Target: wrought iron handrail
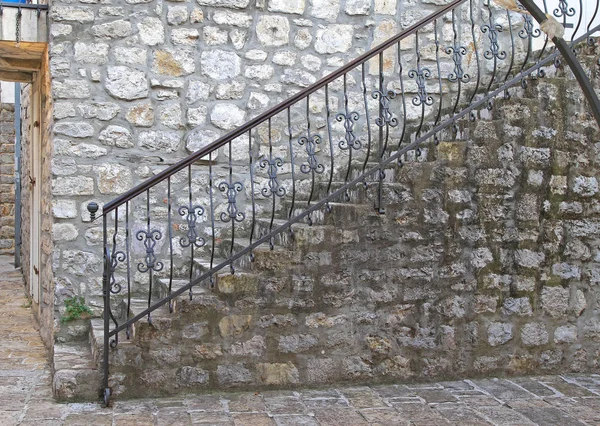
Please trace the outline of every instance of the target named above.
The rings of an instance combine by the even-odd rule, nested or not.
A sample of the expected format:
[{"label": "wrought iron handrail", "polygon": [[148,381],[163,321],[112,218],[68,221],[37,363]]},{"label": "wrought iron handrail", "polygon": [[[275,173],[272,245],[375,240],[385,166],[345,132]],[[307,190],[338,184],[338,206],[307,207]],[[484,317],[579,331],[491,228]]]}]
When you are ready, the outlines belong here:
[{"label": "wrought iron handrail", "polygon": [[[518,40],[514,37],[510,13],[506,11],[510,32],[508,38],[502,38],[503,27],[497,23],[490,3],[484,4],[482,10],[476,9],[472,0],[456,0],[279,104],[103,206],[103,287],[104,309],[103,383],[105,403],[110,398],[109,377],[109,348],[117,346],[120,331],[130,337],[134,323],[145,317],[151,322],[151,312],[167,304],[173,310],[173,300],[186,292],[193,298],[193,287],[203,282],[212,282],[217,272],[228,266],[234,274],[234,262],[253,252],[259,245],[269,242],[273,249],[275,235],[292,230],[292,225],[304,220],[311,226],[313,213],[321,209],[331,210],[331,202],[341,199],[349,200],[349,190],[362,182],[367,192],[369,178],[377,187],[375,208],[383,214],[382,191],[386,167],[405,162],[410,151],[416,159],[422,155],[421,145],[428,139],[438,143],[444,132],[450,130],[452,138],[459,132],[458,121],[466,117],[474,121],[479,108],[493,109],[493,99],[500,94],[510,98],[510,88],[520,83],[525,89],[526,77],[537,71],[538,78],[544,75],[542,67],[556,61],[560,51],[532,53],[532,39],[541,35],[533,29],[532,18],[525,14]],[[136,255],[138,274],[148,274],[147,307],[137,314],[131,310],[132,287],[139,278],[132,275],[132,260]],[[455,11],[467,3],[469,12],[466,23],[471,29],[473,55],[469,61],[464,32],[457,29],[461,22]],[[121,294],[126,284],[125,319],[119,319],[111,309],[111,295]],[[168,297],[152,301],[154,279],[161,275],[168,280]],[[440,41],[438,21],[451,14],[452,31],[451,41]],[[428,30],[433,32],[435,49],[427,53],[420,48],[420,34]],[[243,229],[250,238],[235,250],[236,235],[247,221],[246,214],[252,217],[250,228]],[[265,208],[268,224],[262,235],[255,236],[260,207]],[[228,245],[224,261],[217,260],[217,236],[220,232]],[[233,144],[246,144],[240,138],[248,136],[243,162],[234,160]],[[226,159],[222,176],[217,180],[215,159],[223,147]],[[201,254],[211,259],[205,271],[198,273],[194,270],[195,261]],[[343,104],[332,118],[332,92],[339,93]],[[238,196],[246,190],[251,210],[242,211]],[[186,274],[186,284],[176,289],[171,288],[176,274]],[[323,108],[311,112],[311,96],[324,98]],[[292,108],[301,106],[303,111],[299,114],[301,125],[292,125]],[[315,114],[321,116],[325,137],[314,131]],[[174,233],[174,216],[179,216],[184,234],[178,238]],[[414,35],[414,55],[407,55],[405,40]],[[527,43],[526,56],[519,58],[516,45],[520,41]],[[160,244],[168,239],[167,258],[159,260]],[[209,231],[205,235],[198,229],[200,220],[210,221]],[[89,207],[91,219],[95,219],[99,206],[92,202]],[[234,174],[234,169],[247,177],[249,189]],[[486,76],[482,60],[490,61],[493,70]],[[590,37],[600,26],[590,29],[590,22],[587,33],[574,42]],[[217,190],[223,193],[224,202],[219,205],[214,197]],[[201,170],[193,169],[201,159],[208,159]],[[485,43],[476,36],[476,29],[489,38]],[[176,265],[186,249],[188,253],[182,265]],[[339,187],[332,189],[334,176],[340,178]],[[276,214],[282,214],[284,224],[275,223]],[[503,42],[511,42],[509,53],[501,47]],[[448,66],[450,72],[442,77],[442,66]],[[291,194],[290,204],[284,205],[283,198]],[[308,198],[298,210],[300,196]],[[278,142],[284,133],[289,144]],[[284,182],[281,177],[291,174],[291,181]],[[141,219],[139,224],[132,224],[132,217]],[[500,65],[510,57],[510,66]],[[439,51],[448,55],[445,63]],[[413,66],[406,72],[404,68],[409,62]],[[183,185],[178,191],[171,188],[176,185]],[[321,183],[326,194],[319,194]],[[334,120],[341,126],[334,130]],[[321,157],[329,160],[327,167]],[[262,169],[263,177],[255,175]],[[450,99],[444,107],[444,98]]]}]

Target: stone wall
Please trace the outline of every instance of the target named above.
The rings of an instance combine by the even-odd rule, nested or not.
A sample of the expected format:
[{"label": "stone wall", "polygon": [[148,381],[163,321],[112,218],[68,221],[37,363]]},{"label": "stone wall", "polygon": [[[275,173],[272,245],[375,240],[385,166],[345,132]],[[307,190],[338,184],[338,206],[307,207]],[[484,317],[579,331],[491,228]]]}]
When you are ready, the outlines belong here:
[{"label": "stone wall", "polygon": [[332,213],[315,217],[315,226],[295,225],[295,240],[280,236],[276,250],[255,250],[256,261],[237,274],[221,273],[213,290],[199,286],[192,302],[185,296],[178,299],[175,314],[155,312],[152,326],[144,320],[136,324],[132,342],[122,342],[111,353],[111,386],[116,394],[145,396],[214,388],[261,388],[323,385],[334,382],[369,382],[438,380],[465,377],[573,371],[600,371],[600,346],[600,250],[598,235],[600,227],[599,132],[576,82],[553,76],[533,83],[510,100],[499,99],[488,119],[461,124],[464,141],[453,141],[445,134],[439,146],[425,144],[421,158],[408,157],[402,169],[390,168],[384,189],[385,215],[377,215],[371,206],[376,186],[367,192],[361,187],[352,192],[350,203],[334,205]]},{"label": "stone wall", "polygon": [[14,104],[6,104],[4,103],[0,105],[0,254],[14,254],[15,246],[15,141],[15,126],[14,122],[15,118]]}]

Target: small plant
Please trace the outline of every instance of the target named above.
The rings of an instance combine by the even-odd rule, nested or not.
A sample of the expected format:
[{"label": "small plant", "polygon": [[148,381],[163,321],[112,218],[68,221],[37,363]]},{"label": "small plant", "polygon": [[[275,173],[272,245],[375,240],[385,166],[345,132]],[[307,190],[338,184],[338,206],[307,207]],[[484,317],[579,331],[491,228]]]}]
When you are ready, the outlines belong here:
[{"label": "small plant", "polygon": [[61,322],[67,322],[76,320],[81,319],[85,319],[91,317],[92,313],[91,309],[86,305],[83,297],[79,296],[75,296],[65,300],[65,308],[66,306],[65,315],[61,318]]}]

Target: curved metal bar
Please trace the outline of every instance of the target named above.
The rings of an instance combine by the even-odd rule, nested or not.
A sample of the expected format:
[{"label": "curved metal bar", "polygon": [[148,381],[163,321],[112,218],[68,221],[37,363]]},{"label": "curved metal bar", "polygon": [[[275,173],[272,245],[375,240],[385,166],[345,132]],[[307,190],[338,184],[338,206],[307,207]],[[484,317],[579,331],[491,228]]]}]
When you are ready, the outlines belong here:
[{"label": "curved metal bar", "polygon": [[[600,0],[596,0],[596,4],[594,12],[586,28],[588,33],[590,33],[590,29],[592,24],[596,17],[600,6]],[[593,39],[590,34],[587,38],[587,44],[592,47],[595,43],[594,37]],[[544,6],[545,4],[545,0],[544,1]]]},{"label": "curved metal bar", "polygon": [[578,21],[573,33],[572,39],[575,39],[577,35],[577,33],[581,25],[581,24],[583,17],[583,5],[582,0],[579,0],[579,16]]},{"label": "curved metal bar", "polygon": [[[254,170],[254,156],[252,146],[252,140],[251,129],[248,133],[248,147],[249,163],[250,183],[251,189],[252,217],[252,221],[250,231],[250,239],[249,237],[250,244],[252,244],[254,237],[256,222],[256,214],[255,193]],[[251,261],[254,261],[254,255],[251,251],[250,256]]]},{"label": "curved metal bar", "polygon": [[[475,54],[477,69],[477,76],[476,85],[468,103],[472,104],[477,93],[480,85],[481,77],[481,70],[479,54],[475,32],[475,27],[476,27],[473,10],[474,8],[473,4],[473,0],[469,0],[469,12],[471,24],[471,32],[473,43],[473,50]],[[469,117],[471,121],[474,121],[476,118],[474,111],[472,111]]]},{"label": "curved metal bar", "polygon": [[[545,41],[543,46],[539,53],[537,61],[539,62],[542,58],[548,44],[549,40],[548,35],[544,34]],[[541,77],[541,78],[545,77],[545,72],[544,70],[540,68],[537,73],[535,77]],[[548,13],[547,4],[546,0],[543,0],[544,13],[545,15]],[[589,32],[589,28],[588,26],[588,30]]]},{"label": "curved metal bar", "polygon": [[[504,79],[505,83],[511,75],[514,63],[515,51],[515,45],[514,36],[512,28],[512,24],[511,15],[509,10],[506,11],[511,44],[511,57],[510,61],[509,68]],[[509,88],[505,89],[504,98],[509,100],[511,96],[510,93]],[[525,65],[526,61],[522,64]]]},{"label": "curved metal bar", "polygon": [[[327,188],[327,194],[329,194],[333,180],[334,172],[334,147],[332,134],[330,114],[329,99],[329,86],[325,84],[325,105],[326,111],[327,129],[329,145],[330,155],[330,170],[328,183]],[[344,82],[346,78],[346,74],[344,74]]]},{"label": "curved metal bar", "polygon": [[[215,254],[216,247],[215,222],[215,213],[214,202],[213,187],[214,183],[213,181],[212,158],[212,150],[209,154],[209,194],[211,217],[211,245],[210,266],[211,270],[213,269]],[[211,288],[214,287],[215,281],[213,275],[210,275],[210,282]]]},{"label": "curved metal bar", "polygon": [[[361,66],[362,83],[363,93],[363,98],[365,110],[365,114],[368,140],[367,143],[367,151],[364,163],[362,169],[363,173],[365,171],[370,158],[371,149],[372,145],[372,136],[370,124],[370,116],[368,104],[367,90],[365,78],[365,63],[362,63]],[[364,183],[366,189],[366,180]]]},{"label": "curved metal bar", "polygon": [[[168,219],[168,228],[170,267],[169,275],[168,296],[170,297],[172,291],[173,275],[173,246],[172,223],[172,219],[171,190],[171,176],[167,180],[167,197]],[[169,307],[170,312],[173,313],[173,307],[172,300],[170,300]],[[189,169],[189,173],[191,176],[191,165]],[[191,195],[191,189],[190,192]]]},{"label": "curved metal bar", "polygon": [[[401,136],[400,136],[397,149],[399,150],[404,140],[406,134],[407,114],[406,102],[405,89],[403,75],[402,55],[401,50],[401,41],[398,41],[397,49],[398,53],[398,61],[399,69],[398,73],[400,82],[401,95],[403,111],[403,119]],[[440,94],[441,92],[441,81],[440,83]],[[399,159],[399,165],[401,165],[401,161]],[[440,100],[440,108],[441,106],[441,98]],[[437,32],[436,37],[437,39]]]},{"label": "curved metal bar", "polygon": [[[443,94],[442,79],[440,66],[439,49],[440,51],[439,44],[440,46],[439,40],[437,20],[434,23],[434,41],[436,48],[435,50],[436,54],[436,62],[438,79],[439,97],[439,101],[438,112],[435,120],[433,125],[436,126],[441,118],[443,102]],[[436,145],[439,144],[439,140],[438,135],[434,135],[434,141]],[[404,94],[402,92],[403,102],[405,102],[404,98]],[[404,128],[406,123],[406,120],[404,120]],[[454,9],[452,12],[454,17]],[[453,23],[454,25],[454,18]]]}]

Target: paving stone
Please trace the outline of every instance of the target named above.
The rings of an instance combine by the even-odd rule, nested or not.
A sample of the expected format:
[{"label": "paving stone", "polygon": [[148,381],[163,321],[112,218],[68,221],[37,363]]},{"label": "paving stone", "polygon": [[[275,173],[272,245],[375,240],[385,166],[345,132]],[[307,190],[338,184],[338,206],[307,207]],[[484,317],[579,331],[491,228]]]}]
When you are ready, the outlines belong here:
[{"label": "paving stone", "polygon": [[562,426],[566,425],[573,426],[583,426],[584,424],[575,418],[556,408],[551,406],[545,407],[517,408],[516,410],[534,423],[546,426]]},{"label": "paving stone", "polygon": [[446,403],[444,404],[439,404],[435,406],[435,410],[439,412],[446,419],[453,424],[457,424],[464,426],[490,425],[492,423],[485,420],[480,416],[471,408],[459,403]]},{"label": "paving stone", "polygon": [[372,409],[364,409],[359,411],[365,419],[371,424],[376,423],[400,425],[409,425],[409,418],[405,414],[398,411],[392,408],[376,408]]},{"label": "paving stone", "polygon": [[534,398],[534,395],[519,387],[514,384],[502,379],[485,379],[481,380],[474,380],[473,383],[495,397],[503,401],[507,401],[522,398]]},{"label": "paving stone", "polygon": [[235,426],[275,426],[275,421],[266,414],[256,413],[244,413],[242,414],[237,414],[233,415],[233,419]]},{"label": "paving stone", "polygon": [[554,377],[549,380],[541,380],[541,382],[553,389],[568,397],[577,397],[594,396],[594,394],[588,390],[582,387],[575,384],[565,382],[565,381],[558,377]]},{"label": "paving stone", "polygon": [[417,390],[416,392],[418,396],[422,398],[428,403],[437,403],[454,402],[458,401],[457,397],[450,392],[444,389],[442,390],[435,390],[437,389],[429,390],[424,389],[422,390]]},{"label": "paving stone", "polygon": [[281,414],[307,414],[307,409],[303,402],[296,397],[265,397],[264,401],[267,409],[268,413],[272,415]]},{"label": "paving stone", "polygon": [[367,387],[361,388],[352,388],[342,389],[341,391],[344,397],[349,401],[351,406],[358,409],[364,408],[387,407],[382,398],[377,395],[374,391]]},{"label": "paving stone", "polygon": [[521,414],[505,406],[484,406],[475,408],[475,411],[482,415],[485,419],[490,420],[497,426],[534,426],[534,423]]},{"label": "paving stone", "polygon": [[336,408],[318,409],[315,410],[315,418],[317,419],[321,426],[327,426],[348,425],[357,426],[368,425],[368,424],[364,417],[354,409],[350,408]]},{"label": "paving stone", "polygon": [[277,426],[319,426],[313,417],[302,415],[280,415],[278,416],[274,416],[274,421]]},{"label": "paving stone", "polygon": [[262,412],[266,411],[266,407],[264,402],[261,396],[253,393],[249,394],[243,394],[227,396],[229,411],[232,412]]}]

